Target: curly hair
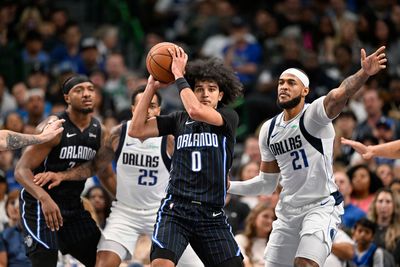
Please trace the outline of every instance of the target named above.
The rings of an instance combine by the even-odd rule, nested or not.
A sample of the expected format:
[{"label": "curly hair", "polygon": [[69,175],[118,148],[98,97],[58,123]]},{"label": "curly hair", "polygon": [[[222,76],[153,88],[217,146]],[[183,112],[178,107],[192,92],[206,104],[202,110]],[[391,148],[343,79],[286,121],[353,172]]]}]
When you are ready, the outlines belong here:
[{"label": "curly hair", "polygon": [[220,91],[225,92],[221,100],[222,104],[228,104],[234,101],[238,96],[242,95],[243,86],[234,72],[231,68],[223,64],[222,60],[213,58],[211,59],[207,59],[205,60],[201,59],[189,62],[186,68],[186,72],[185,77],[192,89],[194,88],[196,82],[201,81],[213,81],[217,83]]}]

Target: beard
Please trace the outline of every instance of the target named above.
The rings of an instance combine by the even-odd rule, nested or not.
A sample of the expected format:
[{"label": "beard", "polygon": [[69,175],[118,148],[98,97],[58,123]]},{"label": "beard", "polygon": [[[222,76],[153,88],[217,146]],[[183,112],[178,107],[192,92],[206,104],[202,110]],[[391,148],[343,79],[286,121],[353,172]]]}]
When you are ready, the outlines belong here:
[{"label": "beard", "polygon": [[286,102],[280,102],[278,98],[277,100],[277,105],[282,109],[291,109],[297,106],[301,101],[301,95],[300,95]]},{"label": "beard", "polygon": [[78,111],[84,114],[89,114],[93,112],[94,110],[94,108],[83,108]]}]

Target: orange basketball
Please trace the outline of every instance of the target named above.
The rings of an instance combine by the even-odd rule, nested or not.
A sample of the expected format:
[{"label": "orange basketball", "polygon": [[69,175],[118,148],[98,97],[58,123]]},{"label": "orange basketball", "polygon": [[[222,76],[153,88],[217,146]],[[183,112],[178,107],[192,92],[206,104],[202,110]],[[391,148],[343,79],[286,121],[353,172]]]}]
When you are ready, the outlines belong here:
[{"label": "orange basketball", "polygon": [[163,42],[156,45],[151,48],[147,55],[146,62],[146,66],[148,71],[154,78],[154,79],[164,83],[168,83],[173,82],[175,78],[171,71],[172,58],[169,52],[168,53],[168,48],[174,49],[175,44],[168,42]]}]

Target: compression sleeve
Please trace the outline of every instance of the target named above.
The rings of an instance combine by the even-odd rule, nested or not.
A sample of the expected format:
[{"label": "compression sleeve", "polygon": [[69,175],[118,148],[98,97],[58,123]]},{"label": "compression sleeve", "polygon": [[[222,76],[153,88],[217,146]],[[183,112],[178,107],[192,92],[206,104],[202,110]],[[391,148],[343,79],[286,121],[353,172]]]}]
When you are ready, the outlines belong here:
[{"label": "compression sleeve", "polygon": [[264,195],[268,195],[272,194],[275,190],[279,180],[279,173],[265,173],[260,171],[259,175],[254,177],[251,179],[244,181],[231,181],[230,186],[227,193],[238,195],[251,196]]}]

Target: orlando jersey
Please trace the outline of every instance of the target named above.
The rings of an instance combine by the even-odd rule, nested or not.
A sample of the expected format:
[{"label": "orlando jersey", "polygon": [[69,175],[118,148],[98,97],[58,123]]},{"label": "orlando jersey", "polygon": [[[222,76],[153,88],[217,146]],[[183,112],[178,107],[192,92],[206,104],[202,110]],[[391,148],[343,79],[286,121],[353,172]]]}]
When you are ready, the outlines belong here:
[{"label": "orlando jersey", "polygon": [[[58,117],[66,120],[63,124],[64,130],[59,144],[52,149],[46,158],[39,167],[34,170],[34,174],[50,171],[55,172],[64,171],[75,166],[91,160],[94,158],[101,144],[101,123],[93,117],[88,127],[82,131],[76,126],[72,122],[69,118],[67,112],[63,112]],[[80,181],[66,181],[62,182],[56,187],[49,190],[47,185],[42,187],[61,208],[76,207],[80,202],[80,196],[85,184],[85,180]],[[31,200],[36,201],[25,189],[23,194],[27,196],[26,200]]]},{"label": "orlando jersey", "polygon": [[217,107],[217,110],[221,115],[224,121],[223,126],[215,126],[202,122],[192,120],[186,111],[178,111],[165,116],[157,116],[157,122],[160,135],[164,135],[173,134],[175,138],[175,147],[170,174],[171,178],[169,183],[167,192],[172,195],[208,204],[217,207],[222,207],[225,202],[227,178],[232,162],[235,139],[235,134],[239,119],[237,113],[233,110],[225,106]]},{"label": "orlando jersey", "polygon": [[306,104],[301,112],[294,118],[289,121],[283,121],[283,112],[264,123],[261,130],[259,143],[263,161],[267,162],[277,160],[280,169],[281,177],[280,182],[283,188],[280,196],[280,200],[283,204],[287,204],[294,207],[300,207],[304,205],[316,202],[325,198],[338,189],[334,182],[332,165],[333,161],[333,147],[335,132],[330,118],[326,115],[323,103],[324,96],[310,104]]},{"label": "orlando jersey", "polygon": [[148,138],[142,142],[141,140],[131,137],[127,134],[127,128],[129,128],[130,121],[122,125],[122,130],[118,148],[116,153],[117,155],[116,160],[117,164],[116,168],[117,178],[117,191],[116,200],[128,206],[134,205],[135,209],[154,209],[158,207],[162,198],[164,197],[169,178],[169,170],[171,162],[170,158],[167,154],[167,136],[163,137]]}]

